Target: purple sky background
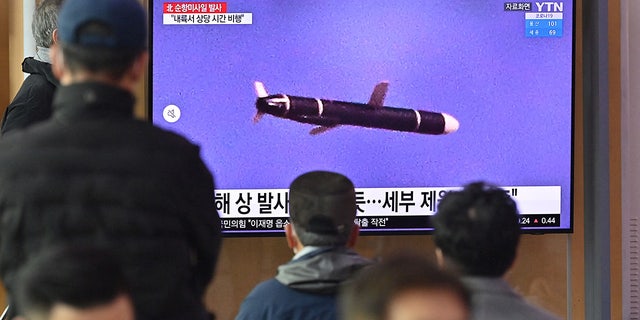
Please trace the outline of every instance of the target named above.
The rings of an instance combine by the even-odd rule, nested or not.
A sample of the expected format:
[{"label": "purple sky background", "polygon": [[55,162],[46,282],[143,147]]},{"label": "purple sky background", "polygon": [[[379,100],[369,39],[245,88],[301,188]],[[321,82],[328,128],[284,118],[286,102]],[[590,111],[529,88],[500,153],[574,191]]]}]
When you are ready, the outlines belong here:
[{"label": "purple sky background", "polygon": [[[202,147],[202,154],[220,189],[286,188],[295,177],[306,171],[322,169],[340,172],[350,177],[357,187],[439,187],[458,186],[476,180],[484,180],[505,186],[561,185],[563,190],[561,228],[569,228],[571,166],[572,2],[564,2],[564,35],[559,38],[525,38],[524,12],[504,12],[504,1],[318,1],[303,3],[297,1],[269,0],[265,1],[227,1],[228,12],[249,12],[253,14],[253,25],[162,25],[162,1],[153,1],[152,92],[153,120],[157,125],[183,134]],[[317,136],[307,134],[313,126],[265,115],[257,125],[252,122],[256,100],[252,83],[257,80],[264,82],[268,92],[366,103],[376,83],[383,80],[391,82],[385,105],[450,113],[460,121],[460,131],[449,135],[435,136],[344,126]],[[182,118],[174,124],[163,122],[162,109],[169,104],[176,104],[182,109]]]}]

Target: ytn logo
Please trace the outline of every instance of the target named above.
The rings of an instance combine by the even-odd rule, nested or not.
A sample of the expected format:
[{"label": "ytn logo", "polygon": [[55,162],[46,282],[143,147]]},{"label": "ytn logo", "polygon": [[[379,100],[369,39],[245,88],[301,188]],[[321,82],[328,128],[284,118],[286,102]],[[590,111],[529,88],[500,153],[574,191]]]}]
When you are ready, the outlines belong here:
[{"label": "ytn logo", "polygon": [[535,2],[536,6],[539,12],[563,12],[563,3],[561,2]]}]

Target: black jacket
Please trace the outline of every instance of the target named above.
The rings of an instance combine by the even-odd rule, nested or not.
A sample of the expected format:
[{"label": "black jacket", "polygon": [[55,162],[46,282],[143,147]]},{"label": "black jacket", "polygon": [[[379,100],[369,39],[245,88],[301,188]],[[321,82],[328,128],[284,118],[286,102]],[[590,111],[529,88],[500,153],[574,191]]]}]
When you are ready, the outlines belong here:
[{"label": "black jacket", "polygon": [[25,80],[13,100],[8,106],[5,112],[0,130],[2,134],[15,129],[20,129],[49,118],[52,109],[51,105],[55,89],[59,84],[58,80],[53,75],[50,64],[36,60],[32,58],[24,58],[22,65],[22,71],[30,74]]},{"label": "black jacket", "polygon": [[213,275],[220,244],[220,220],[215,208],[213,178],[199,156],[199,148],[181,137],[132,118],[134,97],[129,93],[113,87],[92,83],[60,87],[55,96],[52,117],[47,121],[9,135],[0,141],[0,274],[11,296],[16,272],[28,258],[49,245],[79,242],[88,242],[111,246],[119,253],[132,288],[138,319],[205,319],[207,315],[202,304],[202,296]]}]

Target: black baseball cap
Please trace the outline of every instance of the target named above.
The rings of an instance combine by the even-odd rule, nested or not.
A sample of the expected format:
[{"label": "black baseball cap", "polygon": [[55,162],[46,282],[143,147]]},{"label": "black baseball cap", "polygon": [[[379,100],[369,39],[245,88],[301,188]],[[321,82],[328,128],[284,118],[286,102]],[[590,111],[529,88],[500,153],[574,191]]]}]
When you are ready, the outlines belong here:
[{"label": "black baseball cap", "polygon": [[[338,244],[347,240],[353,226],[356,214],[356,201],[354,185],[347,177],[338,173],[326,171],[312,171],[299,176],[291,183],[289,193],[289,207],[291,222],[302,241],[304,245],[317,245]],[[305,234],[315,234],[325,239],[329,239],[329,243],[304,243]]]}]

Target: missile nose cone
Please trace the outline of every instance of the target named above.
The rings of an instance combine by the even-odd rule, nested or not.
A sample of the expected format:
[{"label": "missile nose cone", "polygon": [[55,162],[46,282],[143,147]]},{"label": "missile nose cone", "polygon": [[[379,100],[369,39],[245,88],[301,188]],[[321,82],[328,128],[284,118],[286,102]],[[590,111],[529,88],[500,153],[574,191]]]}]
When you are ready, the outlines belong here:
[{"label": "missile nose cone", "polygon": [[445,123],[444,128],[444,133],[446,134],[450,133],[455,132],[459,129],[459,123],[457,119],[450,115],[445,113],[441,113],[444,118]]}]

